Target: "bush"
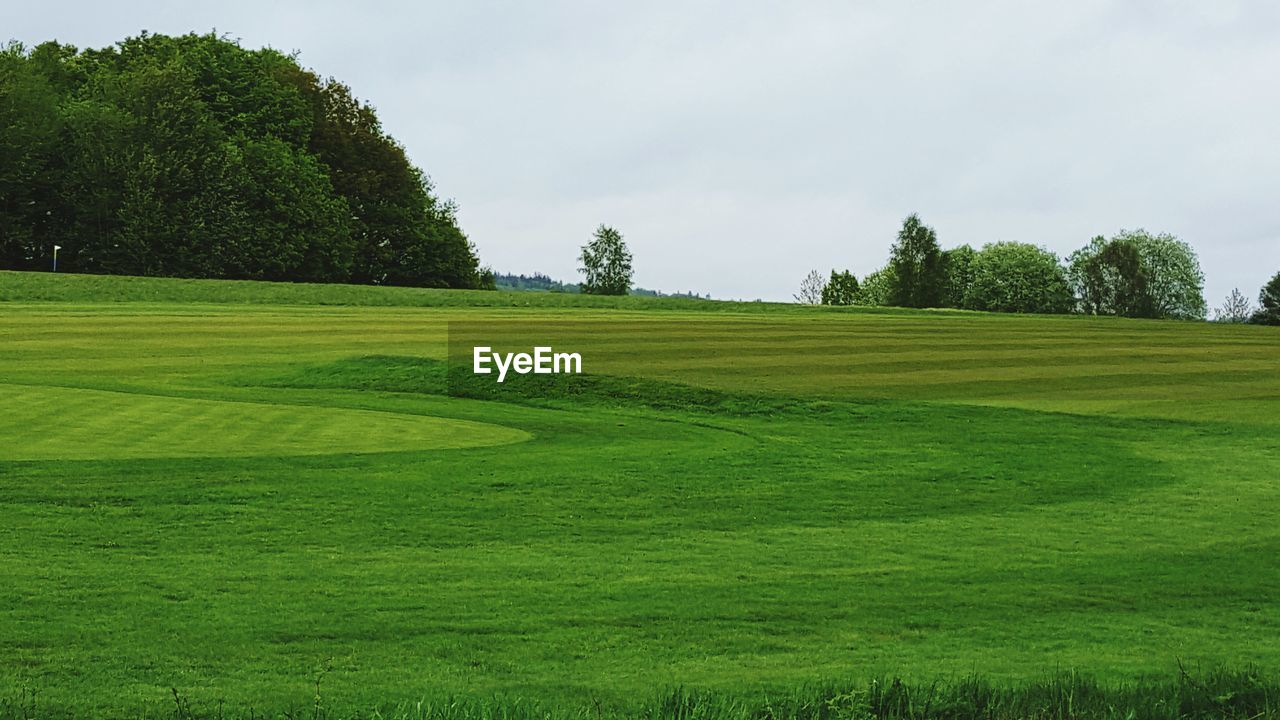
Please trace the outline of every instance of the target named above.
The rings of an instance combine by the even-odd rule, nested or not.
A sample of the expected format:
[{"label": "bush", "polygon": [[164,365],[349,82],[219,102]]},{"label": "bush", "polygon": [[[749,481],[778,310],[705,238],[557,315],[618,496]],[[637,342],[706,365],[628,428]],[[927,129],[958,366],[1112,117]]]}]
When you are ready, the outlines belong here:
[{"label": "bush", "polygon": [[1024,243],[1001,242],[986,245],[973,259],[972,282],[965,295],[964,306],[976,310],[1019,313],[1065,313],[1070,311],[1073,301],[1065,273],[1056,255],[1042,248]]}]

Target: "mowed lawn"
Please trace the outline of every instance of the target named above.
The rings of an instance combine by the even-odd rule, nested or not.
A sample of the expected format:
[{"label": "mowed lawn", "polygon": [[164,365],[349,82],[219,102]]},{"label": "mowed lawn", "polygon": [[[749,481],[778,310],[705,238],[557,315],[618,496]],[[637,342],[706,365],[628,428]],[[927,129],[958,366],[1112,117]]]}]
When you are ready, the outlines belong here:
[{"label": "mowed lawn", "polygon": [[[173,688],[199,708],[309,708],[319,685],[327,707],[370,708],[428,697],[504,695],[583,705],[629,706],[677,685],[755,694],[810,682],[891,675],[928,680],[977,672],[996,679],[1030,679],[1068,668],[1119,680],[1194,666],[1280,666],[1280,330],[1191,323],[651,302],[577,307],[563,296],[375,292],[230,284],[222,304],[215,285],[143,280],[90,282],[0,273],[0,590],[0,697],[36,690],[43,708],[112,715],[170,712]],[[535,387],[482,401],[445,395],[437,373],[453,334],[499,332],[501,342],[549,341],[583,353],[587,372],[644,382],[619,395],[607,384],[570,398],[540,398]]]}]

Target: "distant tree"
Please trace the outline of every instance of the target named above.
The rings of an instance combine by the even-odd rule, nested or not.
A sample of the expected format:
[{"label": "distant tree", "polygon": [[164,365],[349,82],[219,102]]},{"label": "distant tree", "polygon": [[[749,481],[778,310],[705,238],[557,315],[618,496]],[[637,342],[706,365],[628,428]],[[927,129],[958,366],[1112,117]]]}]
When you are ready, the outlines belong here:
[{"label": "distant tree", "polygon": [[906,218],[891,252],[890,266],[893,270],[893,283],[888,304],[903,307],[936,307],[940,305],[944,283],[941,253],[934,230],[924,225],[914,212]]},{"label": "distant tree", "polygon": [[1147,290],[1147,274],[1142,266],[1136,245],[1124,239],[1107,240],[1104,236],[1097,236],[1086,246],[1074,252],[1068,259],[1068,277],[1077,299],[1079,311],[1086,314],[1140,317],[1153,317]]},{"label": "distant tree", "polygon": [[833,269],[830,278],[821,292],[821,303],[827,305],[846,306],[855,304],[859,288],[857,278],[847,270],[839,273]]},{"label": "distant tree", "polygon": [[535,272],[531,275],[495,273],[494,278],[496,288],[504,290],[526,290],[545,291],[561,293],[580,293],[580,288],[577,284],[565,283],[555,280],[544,274]]},{"label": "distant tree", "polygon": [[626,295],[631,286],[633,273],[632,264],[632,257],[621,235],[616,229],[602,224],[597,229],[592,240],[582,247],[579,259],[582,264],[579,269],[585,277],[580,290],[586,294],[609,295]]},{"label": "distant tree", "polygon": [[895,284],[892,266],[887,266],[867,275],[861,282],[855,304],[865,306],[885,306],[889,305],[892,292]]},{"label": "distant tree", "polygon": [[1238,288],[1234,288],[1224,301],[1223,305],[1215,310],[1214,321],[1228,323],[1246,323],[1250,321],[1252,310],[1249,300],[1242,294]]},{"label": "distant tree", "polygon": [[816,305],[822,303],[826,285],[821,274],[818,270],[812,270],[802,281],[798,293],[792,295],[799,304]]},{"label": "distant tree", "polygon": [[965,307],[965,298],[974,279],[974,271],[973,264],[977,252],[970,246],[966,244],[955,248],[943,251],[942,258],[944,285],[941,297],[941,307],[960,308]]},{"label": "distant tree", "polygon": [[1207,314],[1207,304],[1203,296],[1204,275],[1195,252],[1188,244],[1167,233],[1152,235],[1142,230],[1137,230],[1126,235],[1136,244],[1143,264],[1148,274],[1148,288],[1157,317],[1167,318],[1203,320]]},{"label": "distant tree", "polygon": [[964,306],[976,310],[1022,313],[1064,313],[1070,311],[1073,298],[1064,271],[1055,254],[1031,244],[1010,242],[999,242],[986,245],[973,259],[973,281],[966,295]]},{"label": "distant tree", "polygon": [[1266,325],[1280,325],[1280,273],[1277,273],[1262,289],[1259,296],[1259,308],[1252,317],[1251,322]]},{"label": "distant tree", "polygon": [[1153,235],[1143,230],[1121,232],[1109,240],[1100,236],[1093,239],[1089,245],[1073,253],[1069,259],[1068,279],[1076,296],[1079,310],[1084,313],[1136,317],[1191,319],[1203,319],[1208,311],[1202,294],[1204,277],[1194,251],[1188,244],[1168,234]]}]

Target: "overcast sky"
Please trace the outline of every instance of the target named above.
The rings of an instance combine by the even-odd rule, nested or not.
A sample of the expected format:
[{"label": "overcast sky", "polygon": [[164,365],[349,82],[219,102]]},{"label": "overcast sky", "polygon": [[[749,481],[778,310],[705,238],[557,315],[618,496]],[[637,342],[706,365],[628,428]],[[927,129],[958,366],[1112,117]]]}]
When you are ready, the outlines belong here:
[{"label": "overcast sky", "polygon": [[1280,3],[1240,1],[910,2],[480,2],[263,2],[6,3],[0,11],[0,33],[31,45],[51,38],[82,47],[103,47],[144,29],[170,34],[217,29],[247,46],[299,51],[302,64],[348,83],[460,210],[460,221],[488,265],[505,272],[543,272],[564,280],[576,279],[576,253],[600,222],[618,227],[635,253],[636,283],[665,291],[692,290],[724,298],[788,299],[808,269],[850,268],[860,276],[882,265],[902,217],[918,211],[945,247],[1005,240],[1038,243],[1064,256],[1096,235],[1140,227],[1175,234],[1196,247],[1207,276],[1206,296],[1212,308],[1236,285],[1252,299],[1280,263]]}]

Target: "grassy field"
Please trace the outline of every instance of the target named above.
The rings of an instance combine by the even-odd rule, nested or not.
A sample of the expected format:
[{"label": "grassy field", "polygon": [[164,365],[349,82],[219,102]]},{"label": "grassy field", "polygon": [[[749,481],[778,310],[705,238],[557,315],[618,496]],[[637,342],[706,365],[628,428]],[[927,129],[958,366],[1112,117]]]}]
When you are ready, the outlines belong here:
[{"label": "grassy field", "polygon": [[[768,304],[90,277],[0,273],[0,701],[0,716],[285,712],[321,706],[336,714],[398,708],[411,717],[628,713],[690,717],[767,716],[765,698],[791,698],[789,707],[844,707],[854,717],[885,697],[869,679],[898,676],[945,707],[983,697],[964,677],[1015,689],[992,695],[1012,718],[1076,695],[1035,684],[1074,670],[1129,693],[1105,696],[1084,682],[1075,714],[1141,695],[1142,678],[1165,677],[1152,708],[1183,688],[1222,715],[1237,697],[1261,698],[1238,716],[1275,706],[1280,649],[1280,335],[1275,328],[1089,318],[820,309]],[[452,336],[495,334],[515,345],[543,337],[582,353],[589,376],[562,392],[531,382],[450,392],[444,366]],[[1197,668],[1258,666],[1262,676],[1223,688],[1178,677],[1178,661]]]}]

